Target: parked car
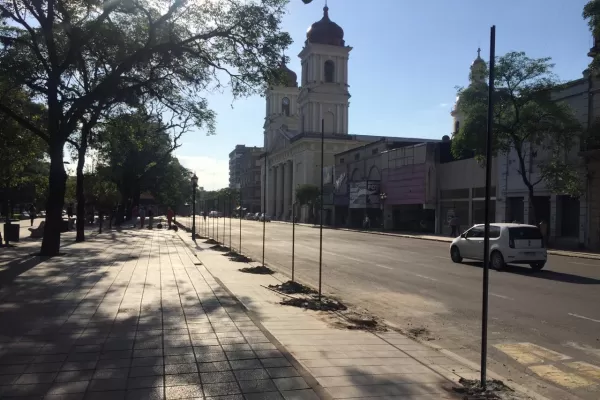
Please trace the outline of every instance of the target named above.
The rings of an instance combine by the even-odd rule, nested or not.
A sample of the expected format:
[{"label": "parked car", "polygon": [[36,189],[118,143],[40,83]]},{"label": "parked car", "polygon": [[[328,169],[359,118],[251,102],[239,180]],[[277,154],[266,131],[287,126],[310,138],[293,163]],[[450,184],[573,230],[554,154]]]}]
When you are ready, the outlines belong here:
[{"label": "parked car", "polygon": [[266,214],[266,217],[264,213],[260,215],[259,220],[260,222],[261,220],[261,222],[266,220],[266,222],[271,222],[271,217],[267,215]]},{"label": "parked car", "polygon": [[[508,264],[529,264],[532,269],[538,271],[544,268],[547,260],[547,251],[542,234],[539,227],[532,225],[509,223],[491,223],[490,228],[490,267],[500,271]],[[463,258],[478,260],[483,260],[484,234],[484,224],[477,224],[452,241],[450,248],[451,260],[456,263],[462,262]]]},{"label": "parked car", "polygon": [[219,212],[215,211],[210,211],[208,217],[211,218],[218,218],[219,216]]},{"label": "parked car", "polygon": [[244,219],[249,220],[253,220],[254,218],[254,213],[247,213],[244,218]]},{"label": "parked car", "polygon": [[260,219],[261,213],[259,212],[254,214],[254,218],[253,218],[254,220],[259,221]]}]

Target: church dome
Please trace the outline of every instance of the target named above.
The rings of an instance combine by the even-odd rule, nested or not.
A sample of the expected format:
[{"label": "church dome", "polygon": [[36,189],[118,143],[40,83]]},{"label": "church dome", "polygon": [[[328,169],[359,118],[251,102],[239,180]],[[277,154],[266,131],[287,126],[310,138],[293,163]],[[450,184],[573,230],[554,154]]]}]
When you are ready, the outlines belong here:
[{"label": "church dome", "polygon": [[312,24],[309,28],[306,35],[308,43],[324,44],[328,45],[341,46],[345,45],[343,29],[337,24],[330,20],[328,13],[329,8],[326,5],[323,10],[324,14],[322,19]]},{"label": "church dome", "polygon": [[283,77],[285,86],[288,87],[298,87],[297,79],[297,75],[295,72],[288,68],[285,62],[285,60],[282,56],[282,58],[279,70]]}]

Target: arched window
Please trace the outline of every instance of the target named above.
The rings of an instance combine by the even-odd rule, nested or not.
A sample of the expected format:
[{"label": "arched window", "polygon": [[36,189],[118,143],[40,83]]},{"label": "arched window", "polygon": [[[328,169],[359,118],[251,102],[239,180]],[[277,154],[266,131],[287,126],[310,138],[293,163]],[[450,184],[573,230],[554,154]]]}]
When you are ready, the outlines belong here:
[{"label": "arched window", "polygon": [[460,124],[460,122],[459,121],[455,121],[455,127],[454,132],[457,133],[459,132]]},{"label": "arched window", "polygon": [[333,62],[334,61],[329,60],[325,62],[324,66],[325,82],[332,83],[334,82],[334,74],[335,66]]},{"label": "arched window", "polygon": [[289,98],[285,97],[282,100],[282,114],[284,114],[286,116],[290,116],[290,102]]}]

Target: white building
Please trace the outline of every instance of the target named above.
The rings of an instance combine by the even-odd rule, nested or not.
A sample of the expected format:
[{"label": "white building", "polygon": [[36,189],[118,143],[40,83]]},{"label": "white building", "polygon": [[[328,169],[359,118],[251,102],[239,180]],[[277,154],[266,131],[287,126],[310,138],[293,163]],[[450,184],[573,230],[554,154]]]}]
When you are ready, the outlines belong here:
[{"label": "white building", "polygon": [[[320,185],[321,173],[321,132],[325,136],[324,151],[324,166],[334,165],[334,155],[370,141],[378,140],[378,137],[348,135],[348,115],[350,94],[348,90],[348,60],[352,48],[345,45],[343,29],[329,19],[328,8],[325,6],[323,18],[311,26],[307,32],[305,46],[299,54],[302,68],[301,87],[298,87],[296,74],[282,63],[281,67],[287,78],[284,86],[270,86],[266,93],[266,114],[264,128],[264,143],[266,163],[262,167],[262,183],[266,182],[266,213],[277,219],[289,220],[295,195],[295,188],[302,184]],[[303,210],[302,220],[306,218],[307,210]]]}]

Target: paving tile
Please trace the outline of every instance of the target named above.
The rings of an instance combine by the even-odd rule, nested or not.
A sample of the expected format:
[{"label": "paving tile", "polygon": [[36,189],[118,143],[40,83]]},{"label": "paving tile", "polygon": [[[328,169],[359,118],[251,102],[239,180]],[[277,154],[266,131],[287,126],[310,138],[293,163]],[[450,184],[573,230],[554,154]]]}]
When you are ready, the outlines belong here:
[{"label": "paving tile", "polygon": [[249,369],[262,368],[262,365],[258,359],[252,359],[248,360],[240,360],[230,361],[231,369],[236,370],[245,369]]},{"label": "paving tile", "polygon": [[236,381],[234,374],[230,371],[222,371],[220,372],[208,372],[200,374],[201,381],[203,385],[211,383],[217,383],[232,382]]},{"label": "paving tile", "polygon": [[264,392],[274,391],[278,390],[271,379],[262,379],[264,380],[244,381],[240,381],[239,384],[241,388],[243,394],[249,393]]},{"label": "paving tile", "polygon": [[88,391],[100,391],[104,392],[116,390],[125,390],[127,386],[127,380],[126,376],[121,378],[113,379],[93,379],[90,383],[89,388],[88,386]]},{"label": "paving tile", "polygon": [[77,370],[73,371],[66,371],[60,372],[56,375],[55,382],[67,382],[82,381],[86,381],[91,380],[94,372],[94,370]]},{"label": "paving tile", "polygon": [[295,368],[291,367],[279,367],[275,368],[266,368],[267,373],[268,373],[271,378],[283,378],[299,376],[298,372]]},{"label": "paving tile", "polygon": [[305,390],[282,391],[283,396],[285,400],[320,400],[320,397],[311,389],[303,389]]},{"label": "paving tile", "polygon": [[230,360],[239,360],[250,359],[254,359],[257,357],[253,351],[235,351],[233,352],[226,352],[227,358]]},{"label": "paving tile", "polygon": [[198,371],[198,367],[194,364],[190,363],[188,364],[177,364],[165,365],[164,368],[165,374],[172,374],[193,373],[197,373]]},{"label": "paving tile", "polygon": [[32,396],[40,396],[46,393],[51,386],[51,383],[44,383],[42,384],[13,385],[4,387],[4,389],[1,393],[3,397],[13,396],[17,397]]},{"label": "paving tile", "polygon": [[164,387],[155,387],[153,388],[140,389],[130,390],[126,391],[126,400],[162,400],[165,398],[164,393]]},{"label": "paving tile", "polygon": [[263,364],[265,368],[285,367],[289,367],[292,365],[291,364],[287,359],[283,358],[270,358],[266,359],[262,359],[260,360],[262,364]]},{"label": "paving tile", "polygon": [[218,362],[200,363],[196,364],[198,365],[198,370],[201,372],[214,372],[231,370],[232,369],[229,363],[225,361],[220,361]]},{"label": "paving tile", "polygon": [[13,374],[19,374],[25,371],[28,366],[23,364],[24,365],[4,365],[0,366],[0,375]]},{"label": "paving tile", "polygon": [[111,368],[107,369],[96,369],[92,379],[111,379],[118,378],[127,377],[128,372],[129,368]]},{"label": "paving tile", "polygon": [[209,397],[213,397],[226,395],[237,394],[241,393],[240,388],[236,382],[222,382],[220,383],[207,383],[202,385],[206,396]]},{"label": "paving tile", "polygon": [[129,378],[127,382],[127,389],[135,389],[146,388],[159,387],[164,386],[164,381],[163,376],[153,376],[149,377],[139,377]]},{"label": "paving tile", "polygon": [[55,371],[50,373],[34,373],[22,374],[15,383],[18,384],[29,384],[48,383],[52,383],[54,380],[57,374]]},{"label": "paving tile", "polygon": [[243,396],[247,400],[283,400],[283,399],[282,395],[278,392],[272,391],[273,392],[252,393],[248,393]]},{"label": "paving tile", "polygon": [[49,389],[47,394],[59,395],[63,394],[74,393],[81,393],[85,392],[89,384],[89,381],[77,381],[75,382],[60,382],[54,383],[50,389]]},{"label": "paving tile", "polygon": [[57,362],[59,363],[48,363],[36,364],[32,364],[27,367],[25,371],[27,373],[35,373],[52,372],[56,372],[60,370],[63,364],[64,363]]},{"label": "paving tile", "polygon": [[240,394],[237,394],[235,395],[218,396],[214,397],[207,397],[204,399],[209,400],[244,400],[244,396]]},{"label": "paving tile", "polygon": [[184,346],[182,347],[165,347],[163,350],[165,356],[190,355],[193,355],[194,353],[193,347],[189,346]]},{"label": "paving tile", "polygon": [[160,366],[164,364],[164,362],[163,357],[157,356],[156,357],[152,357],[134,358],[131,360],[131,367],[152,366]]},{"label": "paving tile", "polygon": [[196,357],[192,354],[190,355],[166,356],[164,357],[164,361],[165,365],[172,364],[177,364],[192,363],[196,362]]},{"label": "paving tile", "polygon": [[279,390],[282,391],[305,389],[309,388],[308,384],[307,384],[302,377],[288,377],[286,378],[281,378],[273,379],[273,381]]},{"label": "paving tile", "polygon": [[[81,400],[86,399],[85,394],[83,393],[70,393],[72,394],[52,395],[47,395],[42,398],[45,400]],[[119,399],[118,396],[117,399]]]},{"label": "paving tile", "polygon": [[[121,391],[99,392],[87,392],[83,398],[85,400],[108,400],[106,399],[115,400],[124,400],[126,395],[125,391],[119,390]],[[44,400],[48,399],[46,397]]]},{"label": "paving tile", "polygon": [[[20,376],[20,374],[11,374],[7,375],[0,375],[0,386],[13,384]],[[1,387],[0,389],[0,394],[1,392]]]},{"label": "paving tile", "polygon": [[227,355],[223,352],[199,352],[201,353],[196,352],[196,359],[200,362],[206,362],[223,361],[227,361]]},{"label": "paving tile", "polygon": [[129,373],[129,377],[137,377],[148,376],[161,375],[164,373],[163,366],[152,366],[150,367],[131,367]]},{"label": "paving tile", "polygon": [[249,380],[270,379],[269,375],[265,369],[259,368],[261,369],[239,370],[234,371],[235,377],[240,381],[245,380]]},{"label": "paving tile", "polygon": [[200,384],[200,376],[196,373],[189,373],[185,374],[165,375],[165,386],[169,386],[186,385]]},{"label": "paving tile", "polygon": [[199,398],[203,398],[202,389],[200,385],[187,385],[183,386],[171,386],[165,388],[166,396],[166,400],[174,399]]}]

